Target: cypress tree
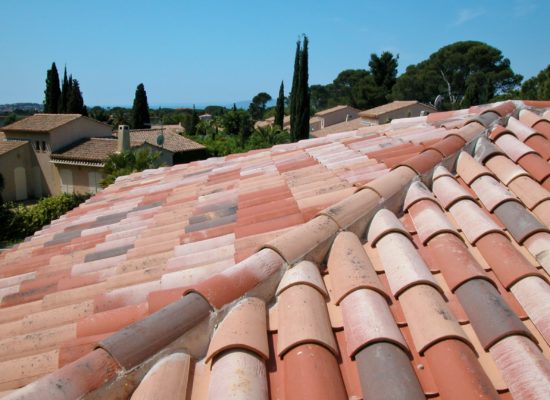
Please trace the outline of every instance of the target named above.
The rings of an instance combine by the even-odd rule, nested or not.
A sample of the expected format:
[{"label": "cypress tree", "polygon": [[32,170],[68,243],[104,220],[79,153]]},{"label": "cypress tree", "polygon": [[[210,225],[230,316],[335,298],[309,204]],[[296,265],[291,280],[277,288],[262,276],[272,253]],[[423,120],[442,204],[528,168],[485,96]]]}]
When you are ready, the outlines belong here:
[{"label": "cypress tree", "polygon": [[72,79],[72,75],[70,80],[71,84],[69,93],[67,101],[67,106],[66,113],[71,113],[78,114],[87,115],[87,111],[84,105],[82,94],[80,90],[79,83],[77,79]]},{"label": "cypress tree", "polygon": [[300,53],[301,55],[300,41],[297,41],[296,45],[296,49],[294,66],[294,70],[292,86],[290,96],[290,119],[291,129],[290,133],[292,141],[296,141],[296,119],[298,107],[299,98],[298,97],[298,90],[300,74]]},{"label": "cypress tree", "polygon": [[64,71],[63,82],[62,81],[61,94],[59,104],[59,113],[66,113],[67,109],[68,99],[70,91],[69,81],[67,75],[67,70],[65,65]]},{"label": "cypress tree", "polygon": [[298,95],[300,99],[298,102],[298,107],[296,120],[297,128],[295,132],[296,138],[298,140],[309,138],[310,126],[309,128],[310,110],[310,101],[308,79],[309,75],[308,70],[308,38],[304,35],[302,50],[300,56],[300,66],[299,91]]},{"label": "cypress tree", "polygon": [[61,96],[60,88],[59,77],[55,62],[54,61],[51,68],[47,72],[44,107],[44,113],[58,113],[60,94]]},{"label": "cypress tree", "polygon": [[148,106],[147,95],[143,83],[140,83],[137,87],[133,104],[132,115],[132,127],[135,129],[142,129],[146,127],[146,124],[150,123],[149,107]]},{"label": "cypress tree", "polygon": [[188,133],[192,135],[195,135],[197,131],[197,127],[200,122],[200,119],[197,112],[196,113],[195,105],[193,105],[193,112],[192,112],[190,128]]},{"label": "cypress tree", "polygon": [[284,83],[282,80],[280,87],[279,93],[276,104],[275,116],[274,125],[279,126],[282,130],[284,123]]}]

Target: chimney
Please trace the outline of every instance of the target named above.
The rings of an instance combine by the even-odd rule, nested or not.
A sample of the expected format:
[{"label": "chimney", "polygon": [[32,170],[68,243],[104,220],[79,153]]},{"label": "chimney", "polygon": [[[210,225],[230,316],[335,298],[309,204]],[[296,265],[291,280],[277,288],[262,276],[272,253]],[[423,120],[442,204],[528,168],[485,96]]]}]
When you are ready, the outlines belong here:
[{"label": "chimney", "polygon": [[127,125],[119,125],[118,128],[118,141],[117,152],[120,153],[122,152],[130,149],[130,145],[129,128]]}]

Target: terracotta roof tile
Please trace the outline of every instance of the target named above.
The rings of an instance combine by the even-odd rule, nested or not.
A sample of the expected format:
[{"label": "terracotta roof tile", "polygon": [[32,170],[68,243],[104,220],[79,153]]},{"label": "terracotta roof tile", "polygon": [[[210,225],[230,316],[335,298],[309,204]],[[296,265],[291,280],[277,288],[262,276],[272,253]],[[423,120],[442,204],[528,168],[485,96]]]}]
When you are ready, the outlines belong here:
[{"label": "terracotta roof tile", "polygon": [[386,113],[417,104],[418,104],[418,101],[393,101],[393,102],[380,106],[363,111],[359,115],[362,117],[375,118]]},{"label": "terracotta roof tile", "polygon": [[27,142],[23,141],[4,141],[0,140],[0,156],[27,144]]},{"label": "terracotta roof tile", "polygon": [[[494,104],[346,132],[255,151],[137,173],[121,179],[17,246],[0,253],[0,365],[10,373],[0,376],[0,390],[10,390],[29,383],[25,393],[56,398],[90,396],[148,396],[149,391],[190,392],[193,399],[232,394],[257,398],[407,398],[496,396],[542,396],[546,387],[550,336],[549,233],[544,225],[550,223],[546,138],[518,125],[522,132],[501,133],[492,145],[488,131],[502,115],[517,130],[509,115],[519,107],[520,122],[525,125],[525,103]],[[177,353],[179,375],[167,367],[172,352]],[[527,147],[523,153],[505,144],[499,149],[502,139]],[[543,120],[537,119],[531,128],[545,136]],[[461,150],[476,156],[460,155],[456,176],[454,164]]]},{"label": "terracotta roof tile", "polygon": [[[136,142],[146,142],[154,146],[159,146],[157,142],[157,137],[162,133],[164,137],[164,142],[162,147],[174,153],[195,150],[205,149],[206,147],[178,133],[171,130],[163,129],[161,133],[161,129],[144,129],[142,130],[130,130],[130,140]],[[114,132],[115,136],[117,132]]]},{"label": "terracotta roof tile", "polygon": [[[99,163],[103,163],[109,156],[117,151],[117,140],[108,138],[91,138],[87,139],[84,139],[73,144],[67,148],[51,154],[52,160],[64,160],[83,161]],[[136,147],[141,145],[144,141],[132,141],[130,146]]]},{"label": "terracotta roof tile", "polygon": [[84,118],[79,114],[42,114],[38,113],[6,126],[2,127],[2,131],[18,131],[41,132],[48,132],[79,118]]}]

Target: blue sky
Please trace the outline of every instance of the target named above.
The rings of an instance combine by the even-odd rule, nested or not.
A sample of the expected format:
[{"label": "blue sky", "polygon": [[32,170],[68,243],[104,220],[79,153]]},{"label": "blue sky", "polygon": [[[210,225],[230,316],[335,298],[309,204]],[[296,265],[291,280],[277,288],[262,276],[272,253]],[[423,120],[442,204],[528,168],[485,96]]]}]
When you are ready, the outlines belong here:
[{"label": "blue sky", "polygon": [[2,0],[0,19],[0,104],[25,101],[42,102],[46,71],[54,60],[61,72],[64,65],[78,79],[87,105],[131,105],[136,86],[141,82],[145,84],[150,104],[226,103],[249,99],[262,90],[275,97],[282,79],[290,90],[295,43],[301,33],[306,33],[310,39],[310,84],[325,84],[333,80],[340,71],[350,68],[368,68],[370,53],[388,50],[400,54],[400,73],[407,65],[419,62],[444,45],[461,40],[480,40],[499,48],[511,61],[513,70],[529,78],[550,63],[550,4],[549,0],[449,1],[382,1],[348,0],[210,1],[166,0],[152,1],[128,0],[94,1],[68,0]]}]

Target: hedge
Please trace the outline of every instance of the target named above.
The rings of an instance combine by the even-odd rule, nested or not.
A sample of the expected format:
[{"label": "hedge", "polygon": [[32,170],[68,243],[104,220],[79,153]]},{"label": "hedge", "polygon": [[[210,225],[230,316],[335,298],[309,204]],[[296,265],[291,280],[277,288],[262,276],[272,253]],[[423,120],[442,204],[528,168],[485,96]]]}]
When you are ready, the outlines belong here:
[{"label": "hedge", "polygon": [[7,202],[0,205],[0,241],[9,244],[18,242],[31,235],[35,232],[80,204],[87,199],[90,195],[70,194],[62,194],[41,199],[35,204],[26,206],[22,204],[16,204],[12,202]]}]

